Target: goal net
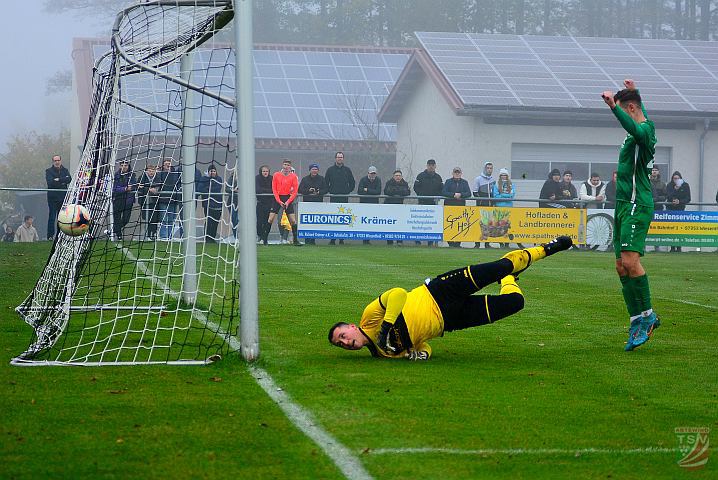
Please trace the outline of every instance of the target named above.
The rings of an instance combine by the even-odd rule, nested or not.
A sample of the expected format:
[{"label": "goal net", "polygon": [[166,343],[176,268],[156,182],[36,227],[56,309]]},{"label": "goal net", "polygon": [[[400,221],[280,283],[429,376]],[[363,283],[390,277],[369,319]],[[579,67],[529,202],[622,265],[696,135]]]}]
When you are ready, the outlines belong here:
[{"label": "goal net", "polygon": [[91,213],[90,230],[78,237],[59,232],[38,283],[17,311],[34,330],[29,347],[12,362],[30,365],[73,364],[203,363],[236,349],[234,337],[238,319],[238,256],[233,228],[237,228],[235,83],[234,52],[222,39],[228,37],[233,13],[230,1],[150,1],[120,11],[113,29],[111,50],[98,58],[93,73],[93,96],[86,138],[79,165],[63,203],[81,204]]}]

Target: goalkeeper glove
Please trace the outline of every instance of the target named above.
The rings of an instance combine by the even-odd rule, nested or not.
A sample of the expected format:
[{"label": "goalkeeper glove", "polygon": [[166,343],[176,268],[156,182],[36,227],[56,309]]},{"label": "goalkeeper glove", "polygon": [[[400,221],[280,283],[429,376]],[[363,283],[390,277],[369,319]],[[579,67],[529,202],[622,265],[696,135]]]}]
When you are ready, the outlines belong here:
[{"label": "goalkeeper glove", "polygon": [[407,355],[407,359],[411,361],[419,361],[419,360],[423,361],[428,360],[429,356],[427,351],[421,351],[413,350]]},{"label": "goalkeeper glove", "polygon": [[397,353],[396,347],[391,344],[390,339],[390,335],[392,324],[388,322],[384,321],[381,326],[377,344],[379,348],[389,353],[393,354]]}]

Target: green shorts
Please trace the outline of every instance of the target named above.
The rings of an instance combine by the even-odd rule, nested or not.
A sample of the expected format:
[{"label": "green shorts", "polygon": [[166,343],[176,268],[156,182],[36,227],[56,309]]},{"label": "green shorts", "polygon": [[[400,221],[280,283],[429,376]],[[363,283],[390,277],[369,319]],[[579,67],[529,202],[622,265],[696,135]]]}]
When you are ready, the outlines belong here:
[{"label": "green shorts", "polygon": [[645,242],[648,230],[653,217],[653,206],[649,207],[626,202],[620,201],[616,203],[614,218],[614,233],[613,242],[616,258],[620,258],[622,251],[632,251],[637,252],[643,257],[645,248]]}]

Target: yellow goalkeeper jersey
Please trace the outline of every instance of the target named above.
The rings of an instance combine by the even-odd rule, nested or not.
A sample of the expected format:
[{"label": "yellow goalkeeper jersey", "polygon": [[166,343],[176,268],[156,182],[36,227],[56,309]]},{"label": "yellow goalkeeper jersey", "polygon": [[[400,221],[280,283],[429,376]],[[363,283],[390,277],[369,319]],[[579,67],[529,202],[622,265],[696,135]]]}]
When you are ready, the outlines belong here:
[{"label": "yellow goalkeeper jersey", "polygon": [[[431,348],[427,341],[433,338],[443,335],[444,322],[443,317],[438,305],[426,286],[422,285],[408,292],[399,288],[389,289],[364,308],[359,327],[370,341],[368,347],[373,356],[392,358],[402,358],[410,351],[424,351],[431,356]],[[390,335],[393,344],[400,350],[395,354],[379,349],[376,345],[383,320],[394,324]]]}]

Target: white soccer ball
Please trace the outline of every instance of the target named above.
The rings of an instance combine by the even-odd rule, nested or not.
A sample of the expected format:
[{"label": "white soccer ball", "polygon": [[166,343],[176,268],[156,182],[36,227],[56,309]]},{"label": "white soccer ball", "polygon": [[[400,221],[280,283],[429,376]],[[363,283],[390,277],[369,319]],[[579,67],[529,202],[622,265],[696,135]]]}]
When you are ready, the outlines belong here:
[{"label": "white soccer ball", "polygon": [[70,204],[63,207],[58,214],[57,224],[59,229],[64,233],[70,236],[79,236],[85,233],[89,228],[91,221],[90,214],[86,207],[74,204]]}]

